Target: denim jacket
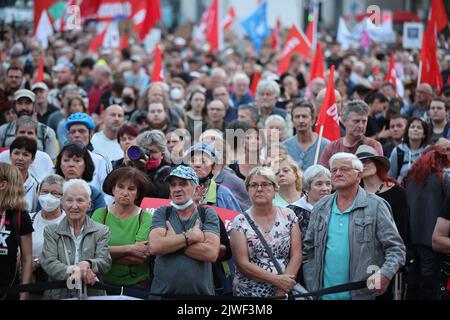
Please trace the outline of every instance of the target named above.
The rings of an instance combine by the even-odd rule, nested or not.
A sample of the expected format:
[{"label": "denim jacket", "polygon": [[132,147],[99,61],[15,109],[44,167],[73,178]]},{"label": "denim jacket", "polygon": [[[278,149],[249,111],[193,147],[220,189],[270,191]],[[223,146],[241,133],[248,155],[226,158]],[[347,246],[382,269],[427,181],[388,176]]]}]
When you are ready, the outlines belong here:
[{"label": "denim jacket", "polygon": [[[385,200],[372,193],[365,192],[360,186],[353,207],[350,213],[349,232],[350,252],[349,282],[353,282],[362,280],[370,276],[373,270],[370,266],[375,266],[379,267],[381,274],[391,279],[400,268],[404,265],[406,253],[405,246],[399,234],[393,219],[390,206]],[[316,203],[310,217],[310,222],[304,239],[303,260],[303,269],[306,287],[312,292],[322,288],[323,281],[324,261],[329,221],[331,214],[334,194],[324,197]],[[367,289],[362,289],[350,292],[352,300],[374,299],[376,295]]]}]

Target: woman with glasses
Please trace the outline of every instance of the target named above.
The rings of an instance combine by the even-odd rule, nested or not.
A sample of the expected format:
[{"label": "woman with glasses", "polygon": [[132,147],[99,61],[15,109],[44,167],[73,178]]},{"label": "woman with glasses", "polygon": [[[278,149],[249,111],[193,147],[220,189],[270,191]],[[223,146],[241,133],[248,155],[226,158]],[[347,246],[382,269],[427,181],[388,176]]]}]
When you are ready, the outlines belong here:
[{"label": "woman with glasses", "polygon": [[[47,281],[47,277],[40,265],[42,251],[44,240],[43,236],[45,227],[49,225],[59,224],[65,216],[64,212],[61,208],[61,200],[63,189],[64,178],[55,174],[47,177],[40,183],[38,190],[38,200],[41,208],[42,209],[34,213],[30,213],[34,231],[32,235],[33,251],[33,280],[36,282],[42,282]],[[31,295],[34,299],[38,299],[41,295],[34,293]]]},{"label": "woman with glasses", "polygon": [[285,295],[291,291],[296,283],[296,276],[301,264],[302,257],[301,236],[297,218],[292,210],[272,205],[275,195],[279,188],[275,175],[271,169],[266,167],[256,167],[248,174],[245,183],[252,202],[252,207],[246,211],[264,237],[282,269],[283,274],[278,274],[273,261],[269,257],[261,241],[244,214],[240,214],[234,219],[230,241],[234,259],[237,267],[235,295],[246,297],[265,297]]},{"label": "woman with glasses", "polygon": [[152,219],[149,213],[140,208],[140,204],[150,184],[150,182],[144,173],[135,168],[129,167],[121,167],[111,172],[107,177],[103,185],[103,191],[108,194],[114,197],[114,203],[104,208],[97,209],[93,214],[92,219],[101,224],[108,226],[110,233],[108,247],[112,260],[112,265],[111,269],[104,277],[105,282],[112,285],[133,287],[139,289],[147,290],[150,288],[148,259],[149,255],[148,238]]}]

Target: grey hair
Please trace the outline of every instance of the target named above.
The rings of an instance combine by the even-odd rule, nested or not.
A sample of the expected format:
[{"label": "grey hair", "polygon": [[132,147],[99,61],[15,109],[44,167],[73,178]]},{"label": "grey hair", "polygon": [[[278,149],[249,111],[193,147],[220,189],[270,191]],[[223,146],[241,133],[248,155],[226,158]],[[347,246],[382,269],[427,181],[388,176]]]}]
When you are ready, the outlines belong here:
[{"label": "grey hair", "polygon": [[317,164],[318,165],[313,165],[309,167],[308,168],[303,174],[302,182],[303,188],[305,191],[309,191],[310,188],[313,181],[317,176],[321,176],[322,175],[327,177],[331,180],[331,174],[330,170],[325,167],[321,165]]},{"label": "grey hair", "polygon": [[362,172],[363,170],[363,163],[356,156],[356,155],[349,153],[341,152],[333,155],[329,160],[329,164],[330,168],[332,167],[332,163],[336,160],[351,160],[353,169],[358,170],[356,171]]},{"label": "grey hair", "polygon": [[110,77],[111,73],[111,69],[107,66],[102,64],[96,64],[93,69],[93,70],[97,70],[101,72],[103,76],[108,77]]},{"label": "grey hair", "polygon": [[31,117],[29,116],[24,116],[26,115],[22,116],[16,120],[16,134],[20,126],[25,126],[34,128],[35,133],[37,133],[38,123],[38,122]]},{"label": "grey hair", "polygon": [[169,163],[170,155],[170,154],[167,147],[167,141],[164,134],[161,131],[157,130],[149,130],[151,131],[146,131],[139,134],[136,139],[136,143],[141,147],[146,147],[151,145],[155,145],[162,152],[164,156],[164,160]]},{"label": "grey hair", "polygon": [[72,179],[65,182],[64,181],[63,188],[63,194],[66,194],[67,190],[73,187],[76,187],[84,189],[90,199],[91,195],[91,189],[88,183],[85,181],[81,179]]},{"label": "grey hair", "polygon": [[346,119],[349,119],[351,111],[352,112],[359,114],[364,114],[368,115],[369,109],[368,104],[361,100],[353,100],[347,102],[344,107],[343,114]]},{"label": "grey hair", "polygon": [[224,78],[228,77],[227,76],[226,71],[224,69],[220,68],[215,68],[213,69],[212,69],[211,73],[211,77],[218,76]]},{"label": "grey hair", "polygon": [[274,172],[271,168],[267,167],[255,167],[250,171],[245,180],[245,185],[248,192],[250,182],[253,177],[257,175],[259,175],[263,176],[274,184],[275,188],[275,189],[279,189],[279,186]]},{"label": "grey hair", "polygon": [[65,181],[64,178],[59,175],[55,174],[51,174],[43,179],[41,183],[39,185],[39,192],[41,189],[43,184],[46,183],[50,185],[57,185],[62,189],[63,189],[64,181]]},{"label": "grey hair", "polygon": [[285,123],[285,119],[283,118],[279,115],[273,114],[275,115],[271,115],[266,119],[265,124],[266,129],[272,121],[277,121],[281,123],[282,123],[284,128],[286,127]]},{"label": "grey hair", "polygon": [[250,82],[250,80],[246,73],[238,72],[240,73],[236,73],[233,78],[232,83],[234,84],[239,80],[245,80],[247,83],[248,85]]},{"label": "grey hair", "polygon": [[273,80],[261,80],[258,84],[257,89],[257,93],[255,94],[259,95],[263,90],[269,90],[274,93],[275,93],[278,98],[280,95],[280,88],[278,84]]},{"label": "grey hair", "polygon": [[259,113],[257,108],[251,105],[245,104],[244,105],[240,105],[238,110],[249,110],[251,114],[251,115],[257,122],[259,119]]}]

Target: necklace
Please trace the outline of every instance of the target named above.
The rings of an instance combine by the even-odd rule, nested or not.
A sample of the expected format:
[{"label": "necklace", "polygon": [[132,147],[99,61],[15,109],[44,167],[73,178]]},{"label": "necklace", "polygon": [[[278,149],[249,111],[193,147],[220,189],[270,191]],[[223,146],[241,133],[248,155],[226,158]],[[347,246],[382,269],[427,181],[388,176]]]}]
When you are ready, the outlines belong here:
[{"label": "necklace", "polygon": [[375,193],[376,194],[377,194],[381,191],[384,186],[384,182],[383,184],[382,182],[378,189]]}]

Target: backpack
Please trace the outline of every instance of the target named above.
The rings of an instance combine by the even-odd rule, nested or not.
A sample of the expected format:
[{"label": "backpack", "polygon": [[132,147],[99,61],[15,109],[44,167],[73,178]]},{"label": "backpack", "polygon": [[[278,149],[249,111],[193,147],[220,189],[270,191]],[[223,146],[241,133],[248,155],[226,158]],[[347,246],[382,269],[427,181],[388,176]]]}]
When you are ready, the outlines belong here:
[{"label": "backpack", "polygon": [[399,175],[400,175],[401,169],[403,165],[405,153],[402,149],[397,146],[396,148],[397,152],[397,171],[394,178],[397,179],[398,179]]},{"label": "backpack", "polygon": [[[44,124],[38,123],[37,130],[37,139],[41,141],[43,149],[42,151],[44,151],[45,150],[46,142],[48,138],[48,135],[46,135],[48,131],[48,127]],[[7,139],[11,137],[15,138],[15,129],[18,127],[12,127],[17,123],[13,121],[11,121],[6,128],[4,136],[2,142],[1,146],[5,146],[6,142]]]}]

